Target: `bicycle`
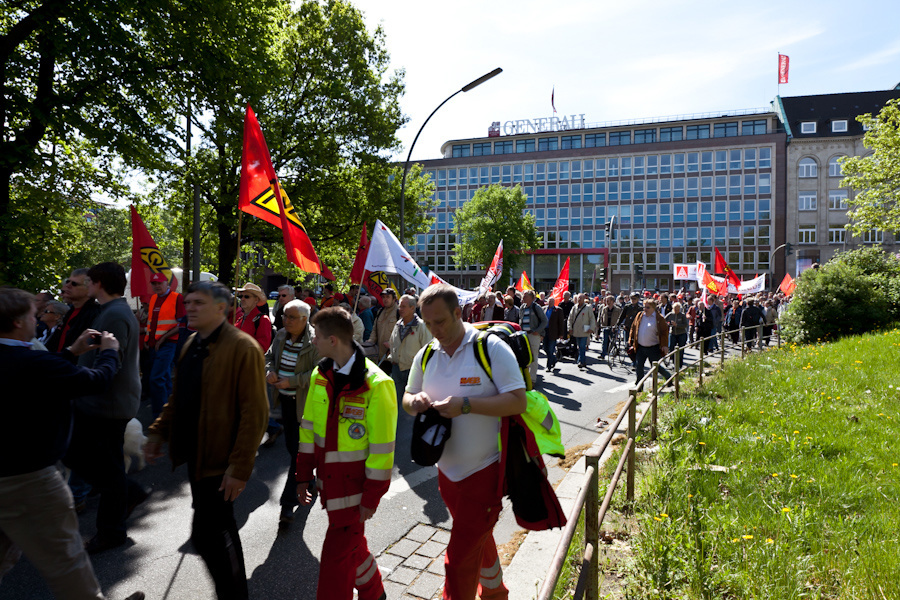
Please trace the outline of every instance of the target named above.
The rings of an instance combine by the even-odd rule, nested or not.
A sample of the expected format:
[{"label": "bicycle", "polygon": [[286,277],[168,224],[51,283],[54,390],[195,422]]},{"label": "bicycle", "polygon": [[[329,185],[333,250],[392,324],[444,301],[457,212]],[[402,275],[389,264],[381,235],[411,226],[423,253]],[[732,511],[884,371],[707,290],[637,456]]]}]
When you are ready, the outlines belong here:
[{"label": "bicycle", "polygon": [[603,329],[611,331],[611,337],[606,359],[611,368],[617,363],[621,366],[626,366],[631,362],[627,355],[624,327],[619,326],[604,327]]}]

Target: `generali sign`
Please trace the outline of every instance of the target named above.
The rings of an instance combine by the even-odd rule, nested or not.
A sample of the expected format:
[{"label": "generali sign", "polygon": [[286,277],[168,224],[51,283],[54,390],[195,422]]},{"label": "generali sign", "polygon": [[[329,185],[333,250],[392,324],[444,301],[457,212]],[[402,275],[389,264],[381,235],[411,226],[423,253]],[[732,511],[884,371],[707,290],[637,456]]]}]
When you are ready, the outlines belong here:
[{"label": "generali sign", "polygon": [[[503,125],[502,132],[506,135],[512,135],[536,133],[564,131],[585,128],[585,114],[558,117],[540,118],[506,121]],[[499,122],[493,122],[491,129],[499,133]]]}]

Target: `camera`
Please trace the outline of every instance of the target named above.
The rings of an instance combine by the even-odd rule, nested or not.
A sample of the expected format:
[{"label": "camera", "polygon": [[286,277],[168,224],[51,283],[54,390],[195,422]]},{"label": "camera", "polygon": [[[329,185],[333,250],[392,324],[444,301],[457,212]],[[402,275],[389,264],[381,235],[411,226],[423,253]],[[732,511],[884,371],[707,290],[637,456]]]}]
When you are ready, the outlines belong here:
[{"label": "camera", "polygon": [[90,343],[93,345],[99,345],[101,342],[102,335],[98,333],[99,334],[92,334],[90,337]]}]

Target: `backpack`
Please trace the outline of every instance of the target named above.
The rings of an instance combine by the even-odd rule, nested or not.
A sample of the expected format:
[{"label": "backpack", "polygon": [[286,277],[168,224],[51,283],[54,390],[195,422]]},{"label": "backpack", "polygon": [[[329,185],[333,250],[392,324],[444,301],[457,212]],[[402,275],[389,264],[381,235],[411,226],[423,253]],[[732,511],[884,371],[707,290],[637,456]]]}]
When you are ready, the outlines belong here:
[{"label": "backpack", "polygon": [[[255,316],[253,320],[254,328],[254,338],[258,332],[258,331],[262,316],[263,316],[261,312]],[[274,340],[277,333],[277,329],[270,321],[271,331],[271,339]]]}]

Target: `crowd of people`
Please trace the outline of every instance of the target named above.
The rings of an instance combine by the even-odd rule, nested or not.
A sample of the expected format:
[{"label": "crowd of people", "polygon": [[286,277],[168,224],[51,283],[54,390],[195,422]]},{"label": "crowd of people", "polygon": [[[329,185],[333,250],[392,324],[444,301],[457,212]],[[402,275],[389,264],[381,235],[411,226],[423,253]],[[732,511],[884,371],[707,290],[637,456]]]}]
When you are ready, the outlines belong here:
[{"label": "crowd of people", "polygon": [[[734,343],[767,344],[786,299],[779,294],[704,303],[697,293],[564,294],[560,302],[534,291],[485,293],[469,305],[459,307],[453,287],[435,284],[418,296],[414,288],[400,295],[390,286],[374,298],[354,284],[345,294],[326,283],[318,296],[312,290],[281,285],[271,309],[260,286],[248,282],[234,291],[216,282],[196,282],[182,296],[162,273],[151,277],[152,298],[134,309],[123,296],[127,278],[120,264],[103,263],[69,273],[58,300],[48,292],[33,295],[13,288],[0,289],[0,365],[20,400],[38,385],[48,403],[17,401],[0,427],[4,458],[0,470],[0,581],[23,553],[36,565],[58,598],[103,598],[88,556],[125,545],[129,515],[152,494],[129,478],[123,453],[129,428],[143,404],[152,415],[143,452],[150,463],[161,457],[166,443],[173,466],[186,465],[194,512],[191,540],[210,571],[219,598],[247,598],[248,591],[240,538],[232,508],[251,476],[259,447],[272,447],[283,435],[288,471],[280,499],[279,527],[290,527],[298,507],[319,496],[330,517],[321,560],[319,598],[350,598],[355,587],[363,600],[384,598],[381,577],[365,542],[364,527],[391,482],[398,406],[415,415],[430,410],[460,422],[438,461],[440,491],[454,519],[446,561],[445,598],[506,598],[492,534],[502,491],[485,483],[498,481],[496,419],[523,412],[526,386],[511,349],[495,340],[486,346],[492,368],[488,375],[466,349],[478,338],[471,324],[483,321],[509,322],[525,333],[534,358],[527,370],[535,387],[541,387],[538,356],[543,346],[546,376],[557,372],[561,347],[567,348],[580,369],[588,369],[589,342],[599,341],[601,362],[621,337],[632,352],[636,381],[642,378],[646,361],[657,361],[669,350],[725,329]],[[89,492],[99,493],[95,535],[82,544],[77,517]],[[738,328],[763,324],[761,339],[736,337]],[[430,347],[438,368],[426,370],[422,355]],[[51,425],[37,433],[20,425],[40,420]]]}]

